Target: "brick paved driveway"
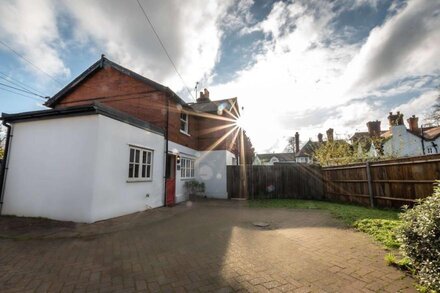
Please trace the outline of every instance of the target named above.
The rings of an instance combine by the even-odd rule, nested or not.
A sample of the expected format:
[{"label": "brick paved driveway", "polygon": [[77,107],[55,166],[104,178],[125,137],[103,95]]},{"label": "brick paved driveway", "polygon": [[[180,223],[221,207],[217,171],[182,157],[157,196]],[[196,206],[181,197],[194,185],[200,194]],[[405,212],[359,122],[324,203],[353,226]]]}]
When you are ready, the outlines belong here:
[{"label": "brick paved driveway", "polygon": [[[81,292],[113,292],[149,291],[154,292],[218,291],[222,292],[239,291],[330,292],[413,292],[412,280],[393,268],[385,265],[383,259],[385,252],[364,235],[342,227],[339,222],[323,211],[247,208],[246,203],[206,201],[153,210],[91,225],[81,225],[77,228],[63,229],[52,234],[46,234],[40,239],[11,240],[7,239],[0,240],[0,292],[46,291]],[[262,229],[251,224],[256,221],[271,222],[270,228]]]}]

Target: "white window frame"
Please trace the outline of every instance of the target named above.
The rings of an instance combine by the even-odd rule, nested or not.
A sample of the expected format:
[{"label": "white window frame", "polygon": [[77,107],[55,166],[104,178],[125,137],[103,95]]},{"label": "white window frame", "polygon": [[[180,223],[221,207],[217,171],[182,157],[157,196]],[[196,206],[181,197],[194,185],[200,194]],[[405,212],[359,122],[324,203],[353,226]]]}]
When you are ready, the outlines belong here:
[{"label": "white window frame", "polygon": [[180,167],[181,175],[181,179],[194,179],[195,177],[195,160],[190,158],[181,158],[180,161]]},{"label": "white window frame", "polygon": [[[129,145],[128,170],[127,178],[127,182],[152,181],[153,177],[153,169],[154,151],[150,149],[132,145]],[[133,150],[133,156],[131,155]]]},{"label": "white window frame", "polygon": [[[180,132],[188,135],[189,133],[189,117],[188,113],[182,112],[180,114],[180,123],[179,128],[180,126]],[[184,123],[184,129],[182,129],[182,123]]]}]

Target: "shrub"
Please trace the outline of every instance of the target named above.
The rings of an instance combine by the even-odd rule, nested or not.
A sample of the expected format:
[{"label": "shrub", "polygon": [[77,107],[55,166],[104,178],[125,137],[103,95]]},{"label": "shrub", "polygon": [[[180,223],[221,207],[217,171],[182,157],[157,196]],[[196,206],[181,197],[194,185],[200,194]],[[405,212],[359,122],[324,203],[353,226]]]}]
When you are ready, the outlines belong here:
[{"label": "shrub", "polygon": [[398,232],[398,237],[402,243],[401,248],[403,252],[411,261],[422,285],[431,290],[440,292],[440,184],[434,188],[434,194],[430,197],[418,202],[414,208],[410,209],[406,208],[405,211],[401,214],[402,224]]},{"label": "shrub", "polygon": [[188,193],[192,195],[192,194],[203,193],[205,190],[205,184],[204,182],[200,182],[196,180],[189,180],[191,181],[186,181],[184,185]]}]

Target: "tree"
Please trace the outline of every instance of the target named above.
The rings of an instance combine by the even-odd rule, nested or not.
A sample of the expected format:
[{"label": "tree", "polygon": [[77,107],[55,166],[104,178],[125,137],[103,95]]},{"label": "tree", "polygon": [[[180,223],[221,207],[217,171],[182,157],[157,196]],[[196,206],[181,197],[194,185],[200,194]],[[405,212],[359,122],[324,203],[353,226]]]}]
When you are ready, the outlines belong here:
[{"label": "tree", "polygon": [[439,124],[440,122],[440,87],[438,87],[438,93],[436,101],[437,102],[433,105],[431,113],[428,115],[427,120],[431,121],[433,123]]},{"label": "tree", "polygon": [[289,137],[287,141],[288,143],[285,149],[286,152],[290,153],[294,153],[296,152],[295,141],[295,137]]},{"label": "tree", "polygon": [[335,141],[329,142],[327,141],[320,146],[315,150],[313,155],[314,159],[322,166],[341,165],[352,163],[356,160],[353,159],[358,156],[356,151],[354,151],[352,146],[348,143],[344,141]]}]

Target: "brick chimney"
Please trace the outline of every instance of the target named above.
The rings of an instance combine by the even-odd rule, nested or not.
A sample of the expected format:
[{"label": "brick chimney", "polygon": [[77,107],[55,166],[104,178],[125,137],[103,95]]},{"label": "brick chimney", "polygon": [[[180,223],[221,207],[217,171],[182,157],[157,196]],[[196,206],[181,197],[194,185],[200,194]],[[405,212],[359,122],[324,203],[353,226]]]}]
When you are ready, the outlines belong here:
[{"label": "brick chimney", "polygon": [[376,138],[380,137],[381,131],[381,122],[377,120],[375,121],[370,121],[366,123],[368,130],[369,136],[372,138]]},{"label": "brick chimney", "polygon": [[404,125],[403,118],[403,114],[401,114],[398,110],[395,115],[393,112],[389,112],[388,120],[389,122],[390,130],[392,126]]},{"label": "brick chimney", "polygon": [[327,137],[327,141],[329,142],[333,142],[334,140],[334,129],[330,128],[326,131]]},{"label": "brick chimney", "polygon": [[408,119],[407,120],[407,121],[409,125],[409,129],[412,131],[417,132],[419,130],[418,121],[418,117],[417,117],[414,115],[413,115]]},{"label": "brick chimney", "polygon": [[300,151],[299,146],[300,142],[299,144],[299,134],[297,131],[295,134],[295,151],[298,152]]},{"label": "brick chimney", "polygon": [[318,142],[322,143],[323,141],[323,134],[322,133],[318,133]]},{"label": "brick chimney", "polygon": [[197,100],[197,102],[210,102],[209,93],[209,91],[205,88],[203,92],[200,92],[200,96]]}]

